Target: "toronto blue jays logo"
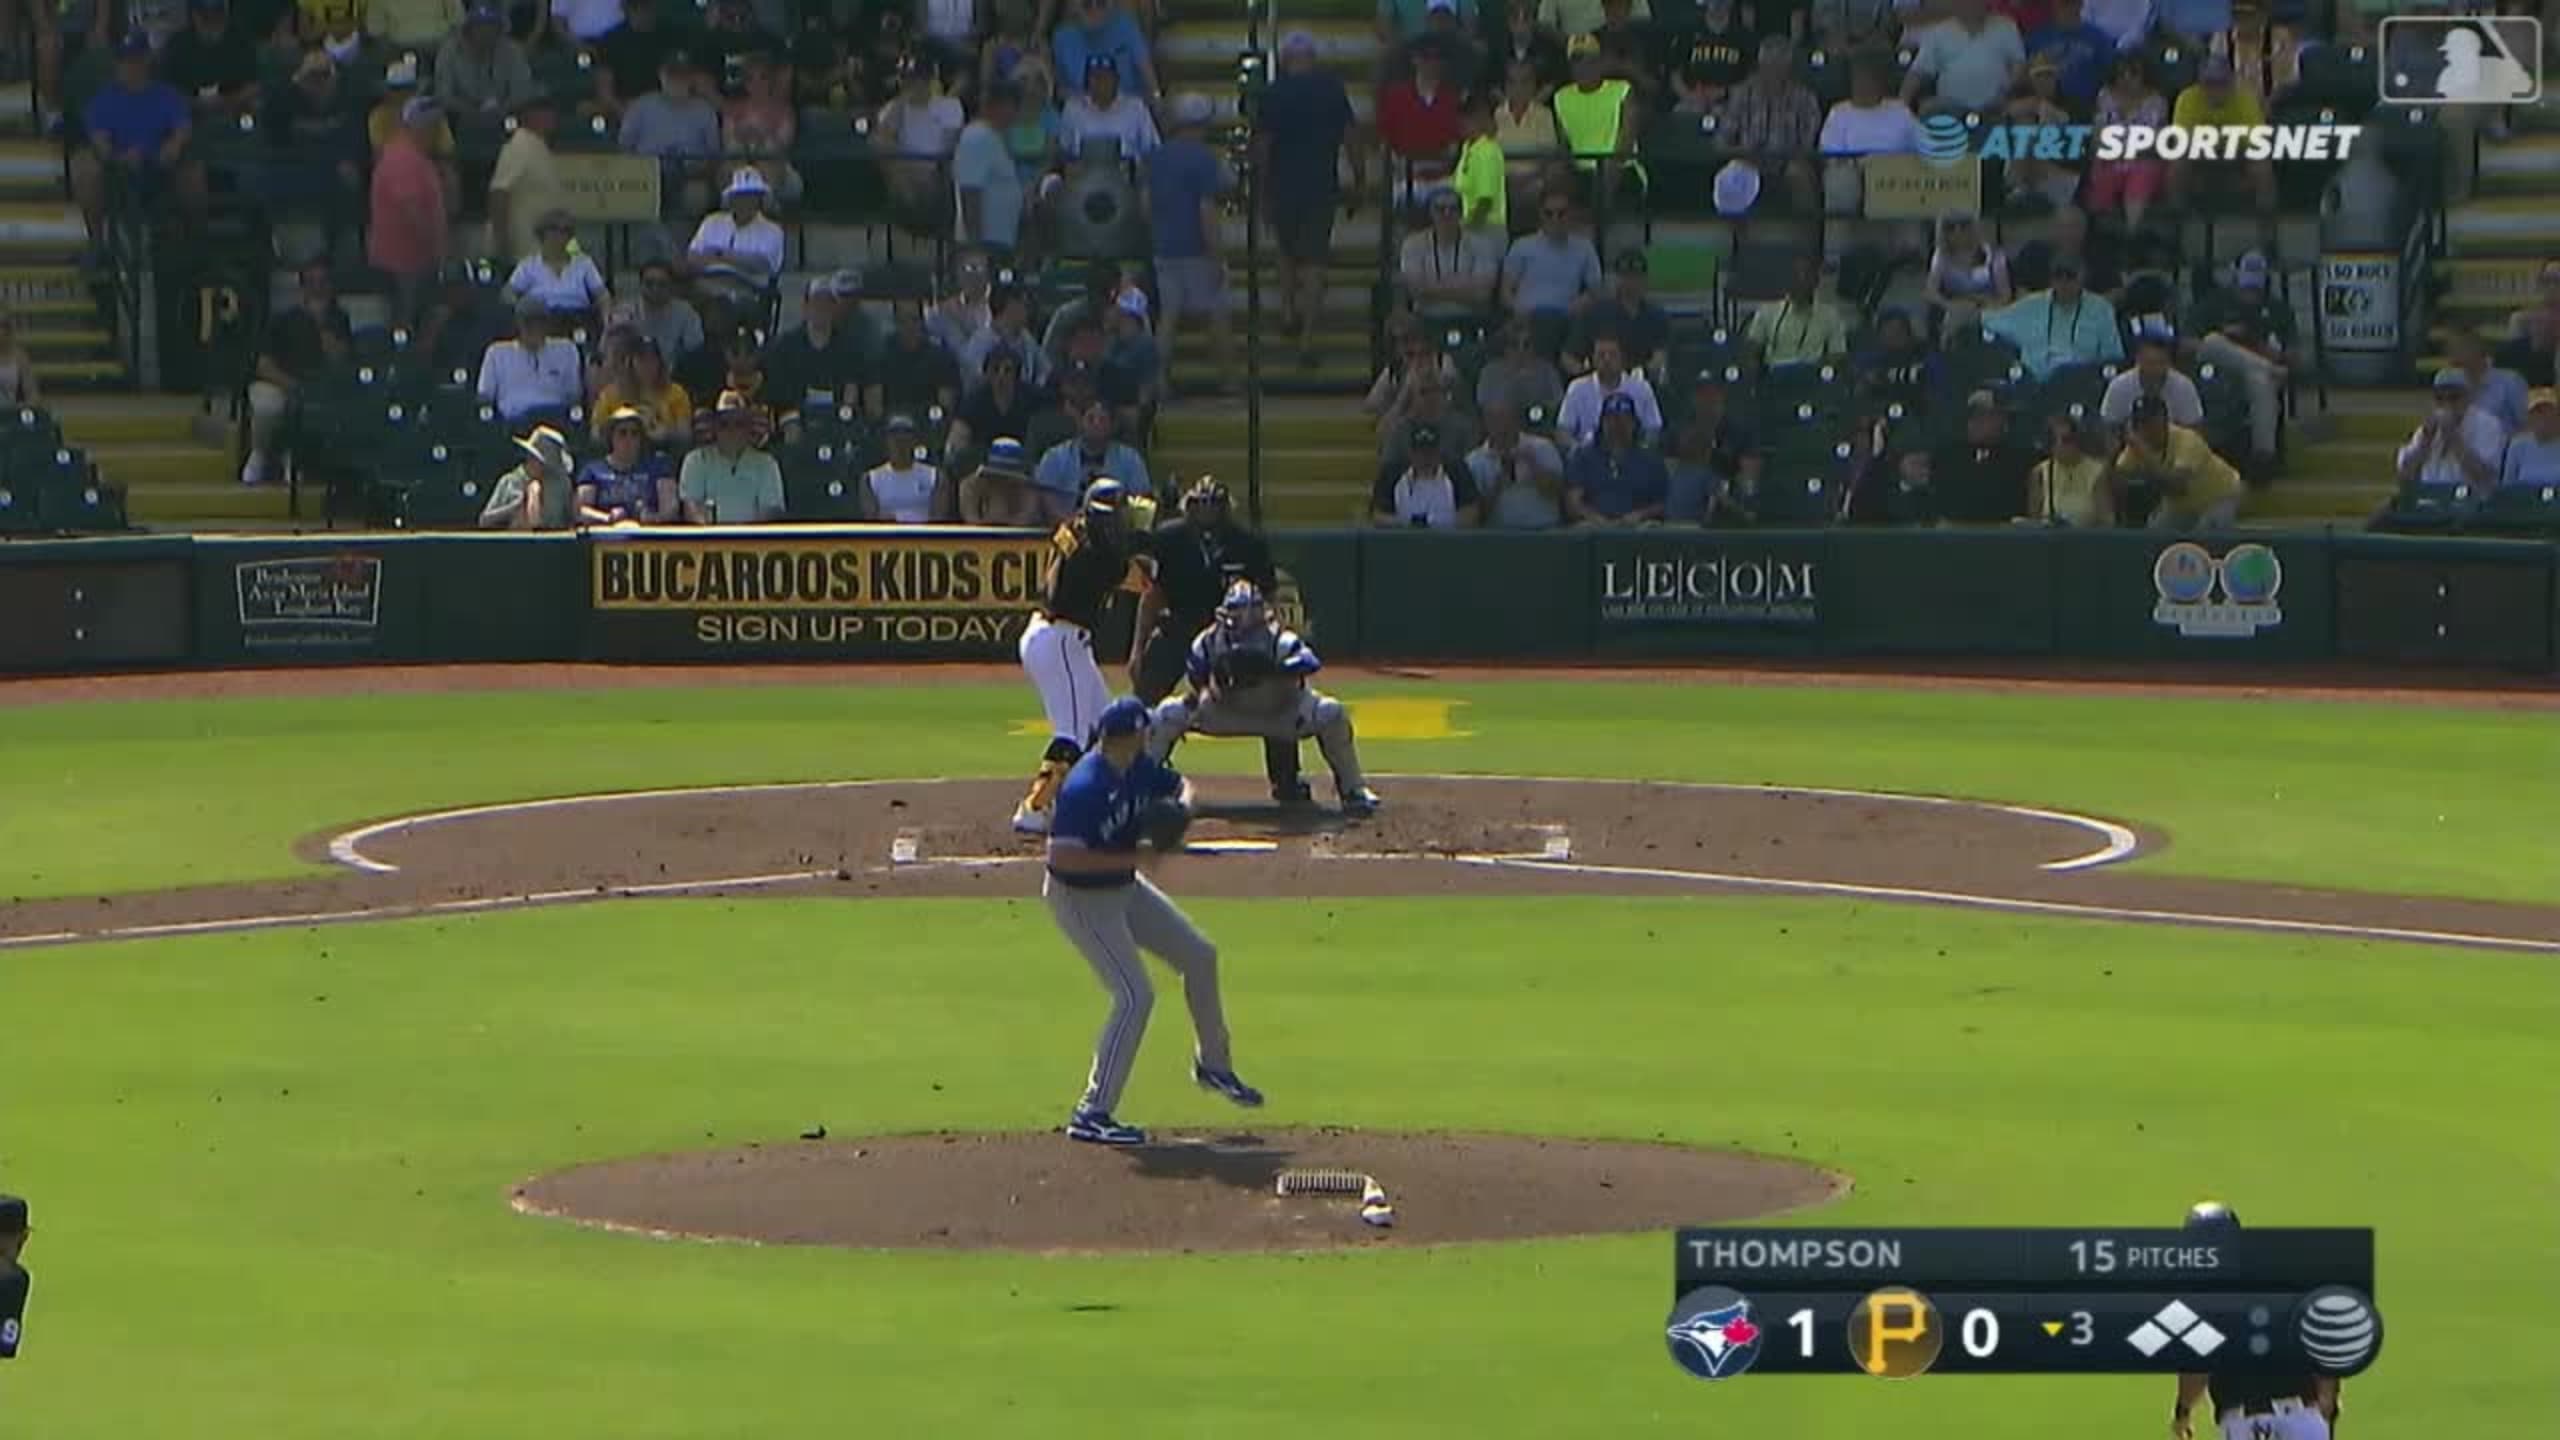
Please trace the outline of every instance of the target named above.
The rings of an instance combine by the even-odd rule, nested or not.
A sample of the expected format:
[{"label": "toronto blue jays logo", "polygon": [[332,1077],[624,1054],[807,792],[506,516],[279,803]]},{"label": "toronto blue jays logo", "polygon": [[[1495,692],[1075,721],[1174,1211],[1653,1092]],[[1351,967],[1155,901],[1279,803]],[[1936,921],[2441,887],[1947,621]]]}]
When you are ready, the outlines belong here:
[{"label": "toronto blue jays logo", "polygon": [[1684,1295],[1675,1307],[1666,1334],[1673,1359],[1685,1370],[1700,1379],[1713,1380],[1736,1377],[1750,1370],[1759,1355],[1765,1331],[1752,1317],[1752,1302],[1738,1292],[1722,1286],[1708,1286]]}]

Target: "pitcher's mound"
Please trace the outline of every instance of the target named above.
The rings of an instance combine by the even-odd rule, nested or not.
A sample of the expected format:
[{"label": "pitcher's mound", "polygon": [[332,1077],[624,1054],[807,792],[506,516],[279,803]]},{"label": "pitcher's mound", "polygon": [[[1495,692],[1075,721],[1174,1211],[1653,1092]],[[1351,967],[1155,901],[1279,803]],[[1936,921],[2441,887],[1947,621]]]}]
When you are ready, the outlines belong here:
[{"label": "pitcher's mound", "polygon": [[[1121,1150],[1073,1143],[1056,1134],[931,1134],[763,1146],[602,1162],[535,1179],[514,1192],[519,1210],[666,1236],[884,1248],[991,1248],[1037,1251],[1221,1251],[1480,1241],[1656,1229],[1739,1220],[1826,1200],[1846,1189],[1846,1179],[1808,1165],[1746,1154],[1663,1145],[1488,1135],[1404,1134],[1328,1129],[1279,1129],[1208,1135],[1158,1134],[1150,1145]],[[1369,1174],[1387,1191],[1397,1221],[1391,1230],[1363,1224],[1357,1195],[1276,1195],[1282,1171],[1339,1170]]]}]

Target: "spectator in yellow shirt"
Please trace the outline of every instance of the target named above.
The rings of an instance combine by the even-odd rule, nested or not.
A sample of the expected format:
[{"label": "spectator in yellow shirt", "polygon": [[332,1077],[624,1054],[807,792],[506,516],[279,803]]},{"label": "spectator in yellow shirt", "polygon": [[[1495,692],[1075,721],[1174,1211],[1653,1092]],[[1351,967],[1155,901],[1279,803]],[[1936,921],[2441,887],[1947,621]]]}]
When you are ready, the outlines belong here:
[{"label": "spectator in yellow shirt", "polygon": [[1746,328],[1746,339],[1764,366],[1810,363],[1832,356],[1844,356],[1848,349],[1848,329],[1837,308],[1818,297],[1822,263],[1817,255],[1796,256],[1793,281],[1786,296],[1759,309]]},{"label": "spectator in yellow shirt", "polygon": [[2244,183],[2259,214],[2272,217],[2276,203],[2275,175],[2270,160],[2230,158],[2239,130],[2230,127],[2253,127],[2265,124],[2263,107],[2257,92],[2236,83],[2234,69],[2226,55],[2212,55],[2205,60],[2194,83],[2179,94],[2171,111],[2171,125],[2189,130],[2222,129],[2209,158],[2192,158],[2198,137],[2189,135],[2190,157],[2171,161],[2167,188],[2174,203],[2192,206],[2201,192],[2226,193]]},{"label": "spectator in yellow shirt", "polygon": [[2126,489],[2139,484],[2155,492],[2159,500],[2149,519],[2149,529],[2190,531],[2228,528],[2235,521],[2244,486],[2236,470],[2218,456],[2195,430],[2169,422],[2166,405],[2159,397],[2145,395],[2135,402],[2125,442],[2108,476],[2108,491],[2118,512],[2123,512]]},{"label": "spectator in yellow shirt", "polygon": [[1470,229],[1507,233],[1509,221],[1507,161],[1500,141],[1495,137],[1495,100],[1488,93],[1468,100],[1463,115],[1465,138],[1452,182],[1463,207],[1461,224]]},{"label": "spectator in yellow shirt", "polygon": [[2030,470],[2027,498],[2027,515],[2038,522],[2082,528],[2106,528],[2115,524],[2115,508],[2107,483],[2107,461],[2085,449],[2080,423],[2067,414],[2055,414],[2047,420],[2048,446],[2046,456]]}]

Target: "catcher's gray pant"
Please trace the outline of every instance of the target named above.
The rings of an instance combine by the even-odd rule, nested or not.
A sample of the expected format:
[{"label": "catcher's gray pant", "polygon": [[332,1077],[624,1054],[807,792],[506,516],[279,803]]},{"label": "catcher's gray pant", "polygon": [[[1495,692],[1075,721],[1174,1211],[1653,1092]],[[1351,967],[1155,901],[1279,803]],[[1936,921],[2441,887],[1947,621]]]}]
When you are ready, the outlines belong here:
[{"label": "catcher's gray pant", "polygon": [[1366,787],[1348,709],[1337,700],[1309,687],[1300,691],[1292,704],[1270,707],[1238,702],[1224,695],[1203,695],[1197,702],[1178,696],[1164,701],[1154,709],[1148,743],[1150,753],[1162,761],[1185,733],[1194,730],[1213,736],[1256,736],[1293,742],[1313,734],[1339,791],[1346,792]]},{"label": "catcher's gray pant", "polygon": [[1216,946],[1143,874],[1125,886],[1075,887],[1046,876],[1043,892],[1055,923],[1086,959],[1113,1001],[1095,1048],[1082,1108],[1115,1114],[1153,1008],[1154,991],[1140,955],[1142,949],[1160,956],[1180,974],[1195,1034],[1195,1053],[1199,1064],[1224,1071],[1232,1067],[1218,979]]}]

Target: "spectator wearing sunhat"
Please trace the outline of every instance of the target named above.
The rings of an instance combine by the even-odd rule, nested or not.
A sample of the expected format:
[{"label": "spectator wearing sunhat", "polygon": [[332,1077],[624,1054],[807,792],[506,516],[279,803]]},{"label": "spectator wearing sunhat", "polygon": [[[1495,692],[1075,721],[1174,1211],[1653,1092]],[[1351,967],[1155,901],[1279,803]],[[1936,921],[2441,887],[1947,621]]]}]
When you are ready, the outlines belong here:
[{"label": "spectator wearing sunhat", "polygon": [[704,217],[687,246],[687,261],[708,294],[736,306],[750,305],[762,297],[782,270],[787,240],[781,227],[764,213],[771,188],[759,170],[744,166],[736,171],[722,191],[723,208]]},{"label": "spectator wearing sunhat", "polygon": [[2171,422],[2167,405],[2155,395],[2136,400],[2122,446],[2109,473],[2109,490],[2115,512],[2131,519],[2127,493],[2138,488],[2158,496],[2148,522],[2153,530],[2194,530],[2226,528],[2234,522],[2245,489],[2239,475],[2195,430]]},{"label": "spectator wearing sunhat", "polygon": [[[537,91],[520,100],[514,108],[516,127],[499,152],[490,182],[488,206],[491,243],[501,261],[533,254],[539,249],[538,223],[543,216],[560,208],[567,194],[550,141],[558,117],[552,98]],[[444,76],[438,75],[440,94]]]},{"label": "spectator wearing sunhat", "polygon": [[1042,525],[1046,513],[1038,493],[1029,483],[1027,450],[1019,439],[1003,435],[991,441],[977,469],[959,485],[958,514],[963,524],[1025,528]]},{"label": "spectator wearing sunhat", "polygon": [[1371,495],[1372,519],[1377,525],[1433,529],[1473,528],[1479,523],[1480,499],[1472,473],[1464,463],[1454,463],[1445,453],[1440,427],[1426,420],[1410,424],[1403,438],[1404,464],[1382,466]]},{"label": "spectator wearing sunhat", "polygon": [[2486,408],[2476,403],[2469,377],[2460,369],[2449,367],[2437,371],[2432,381],[2432,408],[2397,454],[2397,475],[2402,487],[2449,489],[2464,484],[2476,491],[2488,490],[2496,481],[2509,436],[2505,426]]},{"label": "spectator wearing sunhat", "polygon": [[1107,55],[1090,55],[1082,88],[1069,95],[1062,108],[1058,142],[1062,154],[1072,159],[1080,156],[1087,140],[1116,140],[1122,161],[1142,161],[1151,156],[1163,143],[1146,101],[1122,90],[1117,64]]},{"label": "spectator wearing sunhat", "polygon": [[[518,115],[540,92],[523,48],[507,34],[505,8],[493,0],[472,0],[459,28],[437,47],[434,72],[435,96],[461,121],[493,124],[510,114]],[[547,196],[534,205],[535,213],[553,203]]]},{"label": "spectator wearing sunhat", "polygon": [[[251,111],[260,90],[256,42],[245,23],[234,24],[226,0],[189,0],[187,26],[172,37],[162,49],[159,62],[160,78],[193,103],[200,117],[226,119]],[[103,21],[108,4],[94,4]]]},{"label": "spectator wearing sunhat", "polygon": [[658,524],[675,522],[681,515],[676,479],[664,456],[653,447],[649,417],[627,405],[610,412],[604,423],[607,453],[587,461],[577,472],[574,499],[581,524],[591,525]]},{"label": "spectator wearing sunhat", "polygon": [[929,462],[915,418],[904,414],[890,416],[884,427],[885,460],[865,473],[859,497],[863,519],[898,524],[948,523],[959,519],[956,489],[935,465]]},{"label": "spectator wearing sunhat", "polygon": [[1635,396],[1622,392],[1609,395],[1601,404],[1598,437],[1572,454],[1566,466],[1566,514],[1578,524],[1631,525],[1660,520],[1670,492],[1668,470],[1661,457],[1640,442],[1642,420]]},{"label": "spectator wearing sunhat", "polygon": [[108,173],[112,172],[143,201],[161,193],[173,193],[187,216],[201,219],[208,201],[202,166],[187,153],[193,126],[188,102],[175,89],[152,78],[152,52],[147,38],[134,32],[116,42],[113,79],[90,98],[82,118],[87,142],[72,152],[68,164],[71,186],[94,241],[104,236]]},{"label": "spectator wearing sunhat", "polygon": [[814,276],[806,283],[801,322],[777,335],[764,351],[767,393],[790,416],[812,406],[831,411],[841,406],[861,407],[870,378],[867,347],[861,335],[846,320],[846,312],[855,302],[855,292],[845,284],[851,275]]},{"label": "spectator wearing sunhat", "polygon": [[695,448],[684,460],[678,488],[686,520],[695,524],[759,523],[782,518],[786,505],[782,476],[772,455],[756,447],[761,418],[749,398],[732,391],[720,394],[711,414],[712,443]]},{"label": "spectator wearing sunhat", "polygon": [[433,99],[412,94],[403,107],[400,123],[375,161],[370,187],[370,218],[366,233],[367,259],[395,281],[395,321],[406,325],[416,319],[428,283],[445,260],[450,241],[446,180],[431,155],[434,133],[443,123],[441,109]]},{"label": "spectator wearing sunhat", "polygon": [[480,528],[510,530],[561,529],[572,526],[576,514],[571,457],[563,434],[549,426],[538,426],[514,442],[522,453],[518,464],[498,478],[479,518]]},{"label": "spectator wearing sunhat", "polygon": [[566,209],[555,209],[538,218],[535,229],[537,249],[519,260],[502,287],[509,301],[537,300],[555,315],[593,315],[600,318],[611,309],[611,296],[605,281],[594,260],[577,247],[575,220]]},{"label": "spectator wearing sunhat", "polygon": [[576,344],[551,332],[550,310],[541,301],[527,297],[516,306],[517,335],[491,344],[484,355],[477,381],[477,398],[495,407],[502,419],[514,424],[531,415],[566,411],[582,402],[585,389],[583,364]]}]

